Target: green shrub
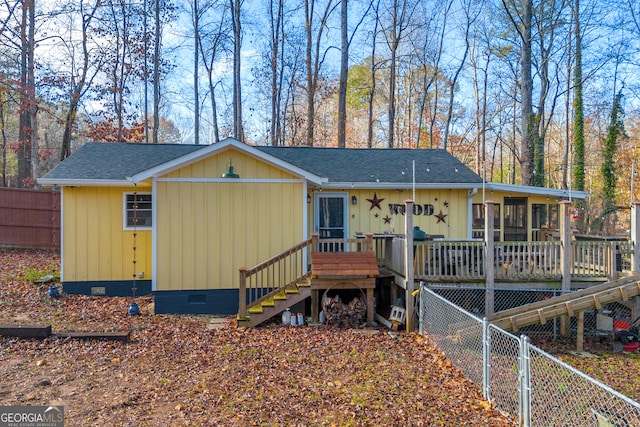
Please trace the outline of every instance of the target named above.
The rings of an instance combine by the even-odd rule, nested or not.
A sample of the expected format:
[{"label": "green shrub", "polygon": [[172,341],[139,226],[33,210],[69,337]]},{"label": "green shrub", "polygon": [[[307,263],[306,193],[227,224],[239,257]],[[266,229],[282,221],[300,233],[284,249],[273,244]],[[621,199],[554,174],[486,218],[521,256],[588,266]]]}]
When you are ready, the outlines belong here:
[{"label": "green shrub", "polygon": [[60,278],[60,274],[59,267],[54,263],[50,263],[45,269],[31,268],[27,268],[20,277],[20,279],[25,280],[31,281],[33,283],[42,284],[52,282],[58,282]]}]

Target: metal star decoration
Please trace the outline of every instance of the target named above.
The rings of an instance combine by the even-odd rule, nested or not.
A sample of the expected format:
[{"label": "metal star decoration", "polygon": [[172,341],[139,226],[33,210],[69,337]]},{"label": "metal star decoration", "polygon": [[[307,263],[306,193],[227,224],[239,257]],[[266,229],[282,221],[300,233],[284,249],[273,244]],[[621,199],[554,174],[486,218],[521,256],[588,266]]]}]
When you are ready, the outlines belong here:
[{"label": "metal star decoration", "polygon": [[390,224],[392,218],[387,215],[382,219],[384,220],[384,224]]},{"label": "metal star decoration", "polygon": [[440,214],[435,215],[435,216],[437,219],[437,223],[438,223],[442,222],[446,224],[446,220],[445,219],[447,215],[445,213],[444,215],[441,209],[439,213]]},{"label": "metal star decoration", "polygon": [[365,199],[371,203],[370,210],[371,210],[375,207],[376,207],[381,210],[381,202],[385,199],[383,198],[378,199],[377,197],[377,193],[374,193],[374,195],[373,199]]}]

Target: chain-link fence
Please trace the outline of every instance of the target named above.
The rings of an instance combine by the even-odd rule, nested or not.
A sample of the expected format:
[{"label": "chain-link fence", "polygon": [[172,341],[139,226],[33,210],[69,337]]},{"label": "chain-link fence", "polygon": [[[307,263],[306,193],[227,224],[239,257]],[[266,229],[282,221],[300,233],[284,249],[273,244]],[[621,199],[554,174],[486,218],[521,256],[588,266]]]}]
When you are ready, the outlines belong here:
[{"label": "chain-link fence", "polygon": [[[584,311],[584,322],[585,346],[594,350],[611,350],[620,351],[622,348],[614,348],[616,344],[615,335],[615,330],[631,329],[635,330],[640,324],[640,319],[632,319],[632,311],[628,306],[617,302],[608,304],[603,304],[601,308]],[[428,285],[429,288],[452,303],[479,318],[485,317],[486,288],[469,286],[450,286]],[[506,310],[541,301],[572,292],[552,289],[534,289],[494,288],[493,293],[493,300],[494,312]],[[560,319],[554,319],[542,325],[537,324],[520,328],[519,333],[526,335],[531,339],[534,344],[540,340],[558,339],[560,332]],[[571,339],[575,341],[575,337],[577,326],[577,317],[570,317],[570,325]]]},{"label": "chain-link fence", "polygon": [[[530,344],[528,336],[523,335],[519,337],[494,326],[442,296],[442,288],[435,291],[423,286],[420,293],[420,332],[430,337],[453,364],[461,370],[472,381],[482,387],[484,395],[504,414],[522,426],[640,426],[640,404],[555,358],[542,350]],[[458,292],[452,294],[462,302],[473,308],[479,295],[470,294],[464,299]]]}]

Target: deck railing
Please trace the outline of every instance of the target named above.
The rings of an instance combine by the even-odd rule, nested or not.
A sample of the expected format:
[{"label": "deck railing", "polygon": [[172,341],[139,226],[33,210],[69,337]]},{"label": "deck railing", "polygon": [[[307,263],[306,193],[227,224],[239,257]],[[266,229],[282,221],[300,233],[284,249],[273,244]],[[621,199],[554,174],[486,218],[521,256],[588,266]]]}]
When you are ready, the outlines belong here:
[{"label": "deck railing", "polygon": [[[239,317],[244,317],[248,306],[268,298],[275,291],[292,285],[306,276],[310,271],[309,251],[330,252],[373,251],[377,254],[378,264],[404,276],[405,239],[401,236],[384,236],[377,238],[371,233],[361,238],[339,239],[318,239],[317,235],[264,262],[249,269],[240,269]],[[482,240],[414,241],[414,276],[416,280],[451,282],[477,281],[485,279],[485,244]],[[538,242],[496,242],[494,248],[494,271],[496,280],[513,281],[550,281],[561,280],[561,241],[542,241]],[[631,242],[589,241],[571,241],[569,272],[574,280],[614,278],[617,271],[627,270],[632,250]]]},{"label": "deck railing", "polygon": [[[416,280],[441,281],[470,281],[483,280],[485,276],[484,268],[485,246],[484,241],[459,239],[440,241],[414,241],[414,275]],[[494,267],[495,279],[511,281],[560,280],[562,276],[561,263],[561,241],[542,241],[540,242],[496,242],[494,248]],[[572,278],[576,280],[614,278],[616,271],[629,270],[629,261],[632,251],[630,242],[578,241],[571,241],[570,273]],[[404,276],[404,237],[396,237],[390,246],[392,253],[386,257],[389,261],[388,268]]]},{"label": "deck railing", "polygon": [[616,242],[590,241],[576,241],[572,242],[571,261],[571,273],[572,277],[582,278],[599,277],[606,277],[611,271],[616,271],[615,258]]}]

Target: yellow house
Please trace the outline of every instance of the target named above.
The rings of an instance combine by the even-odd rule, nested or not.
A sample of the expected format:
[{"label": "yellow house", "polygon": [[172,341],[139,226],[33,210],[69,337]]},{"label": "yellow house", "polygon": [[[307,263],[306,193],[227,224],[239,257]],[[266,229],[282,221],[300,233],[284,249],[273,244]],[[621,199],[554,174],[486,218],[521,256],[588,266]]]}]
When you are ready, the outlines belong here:
[{"label": "yellow house", "polygon": [[[342,149],[299,147],[255,147],[230,138],[213,145],[130,144],[126,143],[88,143],[38,181],[43,186],[61,186],[62,280],[64,292],[98,295],[136,295],[153,293],[156,313],[233,314],[238,310],[238,269],[258,264],[318,233],[320,237],[345,238],[360,232],[401,233],[404,226],[404,201],[414,199],[414,224],[429,234],[455,239],[469,239],[477,236],[483,198],[493,190],[500,214],[500,238],[510,238],[509,230],[515,227],[525,239],[531,239],[543,224],[527,219],[538,214],[544,202],[567,197],[563,191],[516,186],[493,187],[444,150],[377,149]],[[545,209],[544,221],[552,217],[551,210]],[[515,215],[526,216],[525,220],[515,220]]]}]

